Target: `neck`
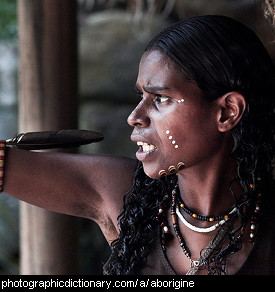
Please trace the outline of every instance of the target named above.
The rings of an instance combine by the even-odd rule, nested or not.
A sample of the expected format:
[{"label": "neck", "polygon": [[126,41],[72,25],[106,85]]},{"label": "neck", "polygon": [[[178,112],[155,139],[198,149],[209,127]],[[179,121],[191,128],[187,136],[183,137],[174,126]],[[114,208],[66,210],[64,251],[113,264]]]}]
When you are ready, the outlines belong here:
[{"label": "neck", "polygon": [[[235,176],[237,167],[234,161],[231,157],[224,158],[224,155],[221,160],[220,157],[212,158],[212,161],[205,161],[204,163],[185,169],[178,174],[178,180],[181,197],[188,207],[199,214],[207,216],[215,216],[222,215],[236,203],[235,197],[230,190],[230,183]],[[242,194],[243,190],[237,182],[233,183],[232,187],[237,198]]]}]

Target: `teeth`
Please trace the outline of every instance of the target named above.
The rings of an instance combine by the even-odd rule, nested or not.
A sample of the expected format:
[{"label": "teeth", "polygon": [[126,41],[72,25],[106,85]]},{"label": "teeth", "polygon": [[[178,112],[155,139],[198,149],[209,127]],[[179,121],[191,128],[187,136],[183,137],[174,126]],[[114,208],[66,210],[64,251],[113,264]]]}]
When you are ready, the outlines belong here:
[{"label": "teeth", "polygon": [[148,144],[144,142],[137,142],[137,143],[138,146],[142,146],[143,152],[147,152],[152,151],[157,148],[155,147],[157,146],[151,145],[153,144]]},{"label": "teeth", "polygon": [[150,146],[151,145],[145,144],[141,147],[143,147],[143,152],[149,152],[150,150]]},{"label": "teeth", "polygon": [[156,147],[154,145],[150,145],[150,147],[149,145],[150,151],[155,149]]}]

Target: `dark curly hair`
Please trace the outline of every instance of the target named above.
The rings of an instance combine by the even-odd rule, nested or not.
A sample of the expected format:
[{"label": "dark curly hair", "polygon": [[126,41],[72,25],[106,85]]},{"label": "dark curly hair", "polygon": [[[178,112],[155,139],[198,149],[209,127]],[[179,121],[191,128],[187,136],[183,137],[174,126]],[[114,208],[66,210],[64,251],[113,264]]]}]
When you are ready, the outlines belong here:
[{"label": "dark curly hair", "polygon": [[[238,180],[244,188],[244,198],[251,201],[254,199],[248,185],[254,182],[256,175],[260,175],[267,180],[272,180],[272,160],[274,152],[274,98],[272,94],[275,77],[273,62],[256,34],[240,23],[228,17],[208,15],[195,17],[176,23],[159,33],[147,46],[146,51],[157,50],[167,55],[181,67],[190,79],[194,80],[203,93],[203,98],[214,100],[231,91],[237,91],[245,97],[247,105],[244,115],[238,125],[231,131],[234,143],[232,155],[238,166],[236,176],[233,180]],[[153,231],[156,226],[156,214],[158,206],[165,195],[170,192],[173,187],[168,178],[152,179],[146,176],[141,165],[137,169],[134,183],[129,193],[125,195],[123,211],[118,219],[120,230],[119,236],[112,244],[112,253],[105,272],[107,274],[137,274],[146,262],[151,244],[154,240]],[[241,240],[236,235],[238,230],[244,226],[248,218],[239,208],[238,215],[241,219],[240,227],[228,231],[229,244],[222,250],[218,248],[209,260],[208,267],[208,274],[218,274],[225,273],[226,259],[228,255],[237,251],[241,248]],[[233,191],[229,185],[233,195]]]}]

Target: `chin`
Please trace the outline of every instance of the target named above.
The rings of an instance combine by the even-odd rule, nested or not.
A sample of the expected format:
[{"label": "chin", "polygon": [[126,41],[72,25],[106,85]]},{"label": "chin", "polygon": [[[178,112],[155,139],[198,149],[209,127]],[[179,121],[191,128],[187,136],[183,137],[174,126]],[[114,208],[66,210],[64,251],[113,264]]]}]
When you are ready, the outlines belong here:
[{"label": "chin", "polygon": [[149,167],[143,164],[143,168],[146,175],[151,178],[153,179],[157,179],[160,178],[159,171],[155,169],[158,169],[156,168]]},{"label": "chin", "polygon": [[152,179],[158,179],[161,177],[157,174],[147,174],[146,172],[146,175]]},{"label": "chin", "polygon": [[159,174],[158,173],[146,172],[144,169],[145,174],[152,179],[156,179],[160,178]]}]

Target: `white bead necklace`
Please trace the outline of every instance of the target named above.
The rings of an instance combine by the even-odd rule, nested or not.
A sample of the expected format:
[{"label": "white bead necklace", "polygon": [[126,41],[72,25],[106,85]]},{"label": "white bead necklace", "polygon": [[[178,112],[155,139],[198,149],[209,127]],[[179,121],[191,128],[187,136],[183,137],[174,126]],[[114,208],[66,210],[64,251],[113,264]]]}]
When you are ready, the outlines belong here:
[{"label": "white bead necklace", "polygon": [[[177,204],[176,209],[176,213],[179,218],[184,225],[188,228],[196,232],[203,233],[207,233],[216,230],[218,227],[223,225],[228,219],[223,219],[221,220],[217,223],[209,227],[205,228],[197,227],[191,224],[184,218],[180,212],[179,207]],[[232,214],[236,212],[237,210],[236,206],[229,214]]]}]

